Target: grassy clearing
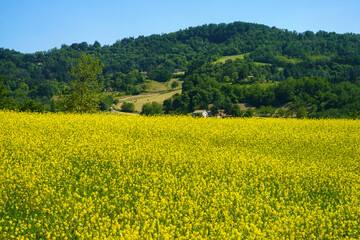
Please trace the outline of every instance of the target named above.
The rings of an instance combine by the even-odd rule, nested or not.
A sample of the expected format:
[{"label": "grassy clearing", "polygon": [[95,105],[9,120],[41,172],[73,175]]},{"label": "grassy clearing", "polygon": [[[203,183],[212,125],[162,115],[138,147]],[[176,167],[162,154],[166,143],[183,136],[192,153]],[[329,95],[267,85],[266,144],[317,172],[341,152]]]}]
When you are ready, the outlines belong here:
[{"label": "grassy clearing", "polygon": [[303,62],[303,60],[296,58],[288,58],[284,56],[276,56],[275,58],[279,61],[281,62],[293,64],[297,64]]},{"label": "grassy clearing", "polygon": [[216,62],[215,60],[214,64],[219,63],[224,63],[228,60],[232,60],[241,59],[243,60],[245,56],[249,54],[250,53],[244,53],[246,54],[234,55],[230,56],[226,56],[219,58]]},{"label": "grassy clearing", "polygon": [[144,93],[145,92],[157,92],[161,91],[168,90],[168,86],[167,88],[166,83],[157,82],[152,80],[147,80],[147,82],[143,84],[145,89]]},{"label": "grassy clearing", "polygon": [[[168,90],[175,90],[182,89],[182,85],[183,81],[179,81],[181,80],[178,78],[174,78],[169,81],[165,83],[165,87],[166,86]],[[173,82],[176,82],[174,81],[178,81],[179,85],[177,88],[173,89],[171,86]]]},{"label": "grassy clearing", "polygon": [[[161,104],[167,99],[171,97],[177,93],[181,93],[182,89],[182,82],[178,78],[174,78],[165,83],[148,80],[145,84],[145,91],[138,95],[126,96],[118,98],[119,102],[118,104],[114,106],[114,110],[120,110],[122,105],[124,101],[131,102],[135,104],[135,110],[141,113],[142,107],[145,103],[152,102],[157,102]],[[176,88],[172,90],[171,85],[174,81],[178,81],[180,85]]]},{"label": "grassy clearing", "polygon": [[131,102],[135,104],[135,110],[141,113],[142,107],[145,103],[152,102],[157,102],[161,104],[163,104],[164,100],[165,100],[171,97],[177,93],[181,93],[182,89],[177,89],[177,90],[166,92],[159,93],[159,92],[154,93],[150,94],[144,94],[131,96],[120,98],[119,99],[120,102],[115,106],[115,109],[121,109],[121,106],[124,101]]},{"label": "grassy clearing", "polygon": [[[251,53],[246,53],[244,54],[228,56],[226,56],[219,58],[216,62],[215,60],[214,64],[219,63],[224,63],[228,60],[233,60],[233,61],[237,59],[239,59],[243,60],[245,57],[245,56],[250,54]],[[268,63],[254,62],[255,65],[259,66],[263,66],[270,65],[270,66],[272,65]]]},{"label": "grassy clearing", "polygon": [[[147,80],[147,82],[143,84],[145,89],[144,92],[144,93],[148,93],[161,92],[168,90],[175,90],[181,89],[182,83],[182,81],[179,81],[179,78],[173,78],[167,82],[158,82],[151,80]],[[175,89],[171,89],[171,85],[174,81],[178,81],[180,86]]]},{"label": "grassy clearing", "polygon": [[331,59],[331,57],[323,55],[316,55],[312,56],[307,56],[306,58],[313,61],[330,61]]},{"label": "grassy clearing", "polygon": [[270,66],[273,64],[267,63],[255,62],[253,63],[257,66]]},{"label": "grassy clearing", "polygon": [[176,76],[178,78],[179,77],[183,77],[181,76],[185,75],[185,71],[181,71],[183,72],[178,72],[173,74],[175,78]]}]

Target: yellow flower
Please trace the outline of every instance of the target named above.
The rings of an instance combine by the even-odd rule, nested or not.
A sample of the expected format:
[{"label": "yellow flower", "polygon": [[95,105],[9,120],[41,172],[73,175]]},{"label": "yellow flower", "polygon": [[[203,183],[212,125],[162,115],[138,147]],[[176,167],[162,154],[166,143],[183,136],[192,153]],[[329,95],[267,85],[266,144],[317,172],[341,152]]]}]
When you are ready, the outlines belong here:
[{"label": "yellow flower", "polygon": [[302,239],[315,238],[338,239],[348,236],[355,239],[360,238],[360,234],[356,227],[360,221],[359,208],[360,183],[358,173],[360,166],[360,120],[240,119],[196,119],[188,117],[168,116],[159,117],[117,116],[94,114],[37,114],[0,111],[0,206],[0,231],[4,239],[12,237],[34,239],[48,233],[48,238],[111,239],[211,239],[257,239]]}]

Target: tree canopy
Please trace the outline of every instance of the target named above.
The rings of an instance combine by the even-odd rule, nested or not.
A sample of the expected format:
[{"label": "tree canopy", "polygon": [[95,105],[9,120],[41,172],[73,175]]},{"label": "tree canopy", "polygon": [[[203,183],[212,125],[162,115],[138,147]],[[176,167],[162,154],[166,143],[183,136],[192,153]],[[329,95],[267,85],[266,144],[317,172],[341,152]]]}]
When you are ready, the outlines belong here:
[{"label": "tree canopy", "polygon": [[65,90],[61,96],[60,94],[59,106],[63,111],[84,113],[87,112],[97,112],[99,105],[99,90],[100,92],[99,84],[97,79],[98,75],[102,73],[102,64],[100,64],[100,59],[94,57],[90,55],[82,54],[76,64],[70,69],[70,74],[74,79],[69,88]]},{"label": "tree canopy", "polygon": [[[263,106],[277,106],[286,102],[295,103],[296,109],[303,105],[307,111],[309,117],[329,116],[328,112],[335,116],[350,116],[360,110],[357,96],[360,78],[360,35],[351,33],[341,34],[320,31],[315,33],[310,31],[300,33],[253,23],[235,22],[228,24],[209,24],[193,27],[167,34],[133,37],[120,40],[111,45],[102,45],[96,41],[91,45],[85,42],[66,45],[46,51],[32,54],[25,54],[12,50],[0,48],[0,75],[4,76],[4,83],[8,98],[14,103],[15,108],[20,109],[32,100],[42,104],[47,112],[52,109],[54,97],[63,88],[74,89],[74,79],[81,79],[80,72],[69,74],[74,66],[78,66],[78,60],[81,55],[91,55],[103,63],[102,70],[96,80],[102,91],[118,91],[124,94],[139,94],[146,79],[146,72],[152,81],[167,81],[176,68],[185,72],[182,94],[177,95],[165,102],[165,112],[186,113],[194,109],[208,107],[212,104],[225,109],[224,102],[228,105],[243,102],[259,108]],[[228,56],[230,60],[223,62],[216,62],[224,56]],[[75,109],[76,107],[69,103],[69,109]]]}]

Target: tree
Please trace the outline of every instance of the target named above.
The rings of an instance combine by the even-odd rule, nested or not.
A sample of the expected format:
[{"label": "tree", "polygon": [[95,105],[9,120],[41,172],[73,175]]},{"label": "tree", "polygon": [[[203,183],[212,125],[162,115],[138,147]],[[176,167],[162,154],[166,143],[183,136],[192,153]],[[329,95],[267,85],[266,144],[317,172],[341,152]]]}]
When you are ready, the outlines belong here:
[{"label": "tree", "polygon": [[178,85],[180,85],[178,81],[173,81],[171,85],[171,88],[174,89],[178,87],[180,86]]},{"label": "tree", "polygon": [[13,99],[8,97],[8,90],[7,92],[6,86],[3,82],[3,76],[0,76],[0,110],[3,109],[14,109],[15,107],[15,103],[14,105]]},{"label": "tree", "polygon": [[65,91],[60,97],[59,103],[60,107],[63,111],[83,113],[88,112],[97,112],[99,105],[99,85],[97,79],[98,75],[102,73],[103,64],[101,64],[99,59],[94,57],[90,55],[82,54],[78,60],[76,65],[72,67],[69,73],[75,80],[71,83],[70,88]]},{"label": "tree", "polygon": [[260,115],[263,117],[270,117],[274,115],[276,111],[276,108],[272,106],[261,106],[259,110]]},{"label": "tree", "polygon": [[111,107],[114,102],[114,97],[111,95],[105,95],[106,96],[102,96],[100,99],[99,107],[101,111],[107,111],[111,110]]},{"label": "tree", "polygon": [[8,93],[7,93],[5,84],[3,84],[3,78],[4,77],[0,76],[0,109],[6,108],[7,103],[8,99],[7,97]]},{"label": "tree", "polygon": [[162,105],[156,102],[151,102],[153,103],[147,103],[143,105],[141,114],[146,115],[160,115],[164,113]]},{"label": "tree", "polygon": [[157,69],[150,71],[148,74],[149,78],[152,80],[160,82],[166,82],[170,80],[172,76],[172,74],[169,70],[165,69]]},{"label": "tree", "polygon": [[26,102],[20,106],[19,111],[28,112],[43,112],[44,110],[44,106],[40,103],[34,101],[34,100],[30,100]]},{"label": "tree", "polygon": [[254,110],[252,108],[248,108],[245,113],[244,116],[245,117],[252,117],[254,114]]},{"label": "tree", "polygon": [[307,117],[307,112],[305,107],[300,107],[297,112],[296,117],[302,119]]},{"label": "tree", "polygon": [[124,102],[121,106],[121,110],[124,112],[135,112],[135,104],[133,103]]},{"label": "tree", "polygon": [[241,110],[239,105],[237,104],[231,104],[230,107],[230,109],[227,109],[225,112],[235,117],[242,117],[244,114],[245,113]]}]

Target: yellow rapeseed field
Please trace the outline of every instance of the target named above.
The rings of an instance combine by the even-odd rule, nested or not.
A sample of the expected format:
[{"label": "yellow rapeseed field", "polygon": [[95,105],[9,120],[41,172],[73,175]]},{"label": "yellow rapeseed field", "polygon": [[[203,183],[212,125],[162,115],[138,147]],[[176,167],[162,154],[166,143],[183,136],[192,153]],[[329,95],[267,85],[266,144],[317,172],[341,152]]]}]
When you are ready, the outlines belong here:
[{"label": "yellow rapeseed field", "polygon": [[232,239],[360,239],[360,120],[239,119],[210,119],[168,116],[158,117],[120,116],[96,114],[90,115],[20,113],[2,111],[0,115],[0,239]]}]

